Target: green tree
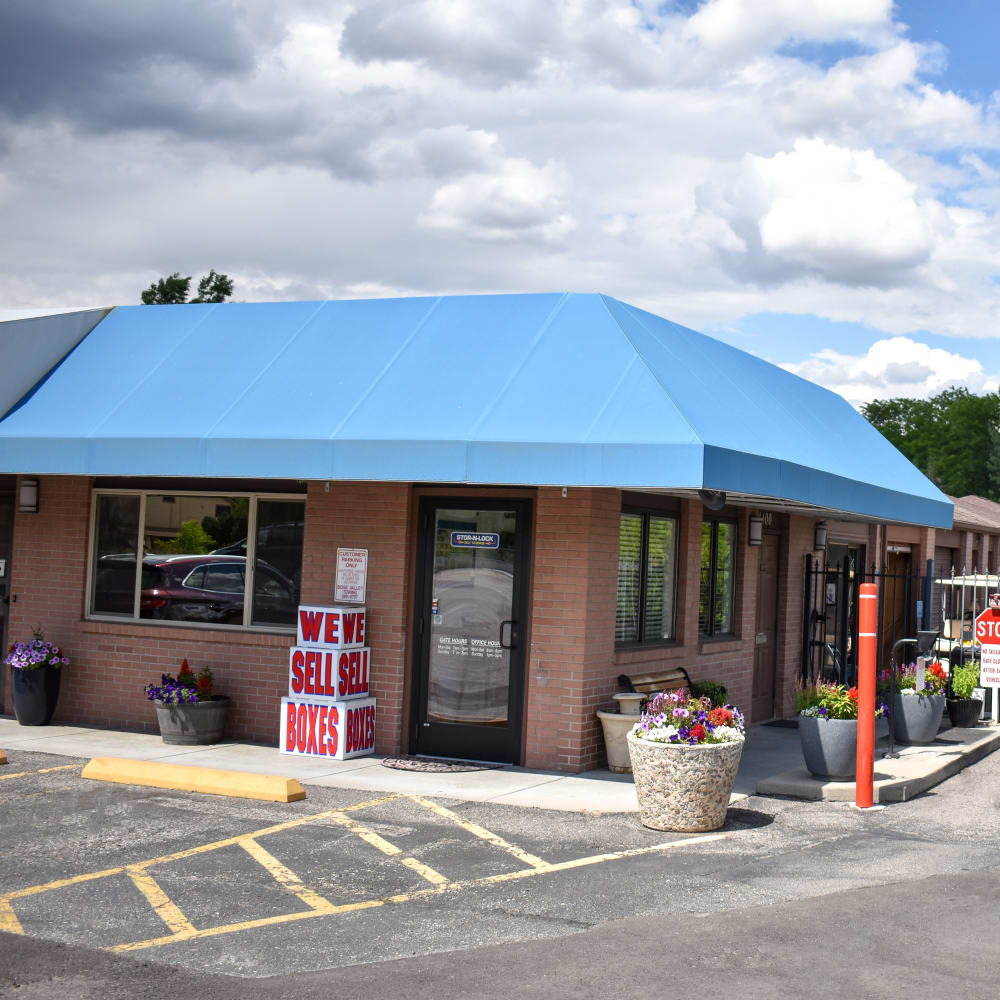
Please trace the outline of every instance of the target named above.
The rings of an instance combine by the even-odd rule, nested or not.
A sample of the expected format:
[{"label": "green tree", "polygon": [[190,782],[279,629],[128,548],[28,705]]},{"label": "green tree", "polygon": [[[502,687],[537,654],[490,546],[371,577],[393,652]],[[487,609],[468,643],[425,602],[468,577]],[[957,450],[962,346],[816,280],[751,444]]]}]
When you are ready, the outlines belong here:
[{"label": "green tree", "polygon": [[994,393],[977,396],[965,389],[952,387],[927,400],[898,398],[875,401],[863,407],[862,412],[871,423],[915,465],[947,494],[954,496],[977,495],[993,500],[1000,500],[1000,396]]},{"label": "green tree", "polygon": [[[173,274],[152,283],[141,295],[142,304],[187,304],[192,276],[182,277],[177,271]],[[217,274],[213,269],[199,280],[197,296],[189,301],[193,303],[220,303],[226,301],[232,294],[234,285],[232,280],[225,274]]]},{"label": "green tree", "polygon": [[158,539],[153,541],[151,546],[154,552],[160,554],[202,554],[210,552],[216,545],[215,539],[208,534],[197,520],[182,521],[180,533],[174,539]]}]

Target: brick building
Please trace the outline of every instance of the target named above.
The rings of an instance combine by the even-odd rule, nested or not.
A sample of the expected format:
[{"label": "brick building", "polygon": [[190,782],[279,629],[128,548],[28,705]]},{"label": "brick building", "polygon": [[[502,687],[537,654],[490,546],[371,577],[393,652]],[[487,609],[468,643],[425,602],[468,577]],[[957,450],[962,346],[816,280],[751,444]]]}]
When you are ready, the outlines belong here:
[{"label": "brick building", "polygon": [[0,324],[0,357],[21,374],[20,391],[0,398],[0,586],[10,596],[8,638],[26,638],[35,624],[71,652],[56,720],[156,730],[142,685],[187,660],[214,668],[218,690],[233,697],[230,736],[275,744],[297,604],[331,605],[338,547],[368,550],[367,608],[378,751],[472,757],[575,772],[602,765],[604,750],[595,711],[609,704],[619,675],[658,665],[684,665],[695,679],[720,680],[753,722],[787,714],[801,665],[804,561],[828,528],[833,545],[849,545],[890,523],[949,529],[952,505],[839,397],[745,353],[601,295],[524,295],[342,302],[125,307],[53,325],[62,335],[34,337],[33,368],[21,367],[23,326]]}]

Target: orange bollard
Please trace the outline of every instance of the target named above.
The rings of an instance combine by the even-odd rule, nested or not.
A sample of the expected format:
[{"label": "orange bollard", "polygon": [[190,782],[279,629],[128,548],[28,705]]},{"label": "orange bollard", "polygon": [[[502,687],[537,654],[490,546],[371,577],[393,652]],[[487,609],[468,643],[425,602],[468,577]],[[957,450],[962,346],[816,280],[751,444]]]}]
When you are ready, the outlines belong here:
[{"label": "orange bollard", "polygon": [[877,584],[864,582],[860,585],[859,606],[858,691],[858,714],[856,772],[856,807],[861,808],[871,808],[873,803],[876,674]]}]

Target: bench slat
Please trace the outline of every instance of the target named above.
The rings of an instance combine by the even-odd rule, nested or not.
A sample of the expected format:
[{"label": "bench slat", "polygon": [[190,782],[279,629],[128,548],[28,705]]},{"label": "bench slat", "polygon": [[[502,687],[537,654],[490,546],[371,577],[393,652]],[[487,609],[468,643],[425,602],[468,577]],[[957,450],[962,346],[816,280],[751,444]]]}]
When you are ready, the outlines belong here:
[{"label": "bench slat", "polygon": [[672,691],[691,687],[691,680],[685,668],[678,666],[662,670],[640,673],[631,675],[623,674],[619,676],[619,683],[631,692],[651,694],[663,691]]}]

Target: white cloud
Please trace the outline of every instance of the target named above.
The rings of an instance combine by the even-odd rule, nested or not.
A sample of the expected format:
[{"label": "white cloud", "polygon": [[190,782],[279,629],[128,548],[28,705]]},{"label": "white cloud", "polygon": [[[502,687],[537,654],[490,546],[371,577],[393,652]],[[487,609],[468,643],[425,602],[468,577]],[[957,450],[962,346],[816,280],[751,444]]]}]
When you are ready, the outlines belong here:
[{"label": "white cloud", "polygon": [[953,386],[965,388],[974,393],[998,390],[997,378],[986,376],[980,361],[899,336],[875,341],[864,355],[844,355],[831,349],[821,350],[802,363],[782,365],[785,369],[826,387],[843,396],[856,406],[875,400],[898,397],[927,398]]},{"label": "white cloud", "polygon": [[572,216],[565,211],[568,177],[560,167],[550,162],[539,168],[525,159],[507,158],[498,163],[495,170],[472,174],[438,188],[419,221],[427,228],[461,233],[474,239],[511,243],[519,239],[559,242],[576,227]]},{"label": "white cloud", "polygon": [[916,185],[869,150],[851,150],[816,140],[797,140],[791,153],[780,152],[769,158],[748,154],[735,181],[720,192],[705,191],[704,198],[742,240],[746,253],[726,256],[740,271],[776,282],[808,273],[839,284],[881,286],[911,282],[913,270],[928,260],[938,240],[952,229],[947,212],[931,198],[918,199]]}]

